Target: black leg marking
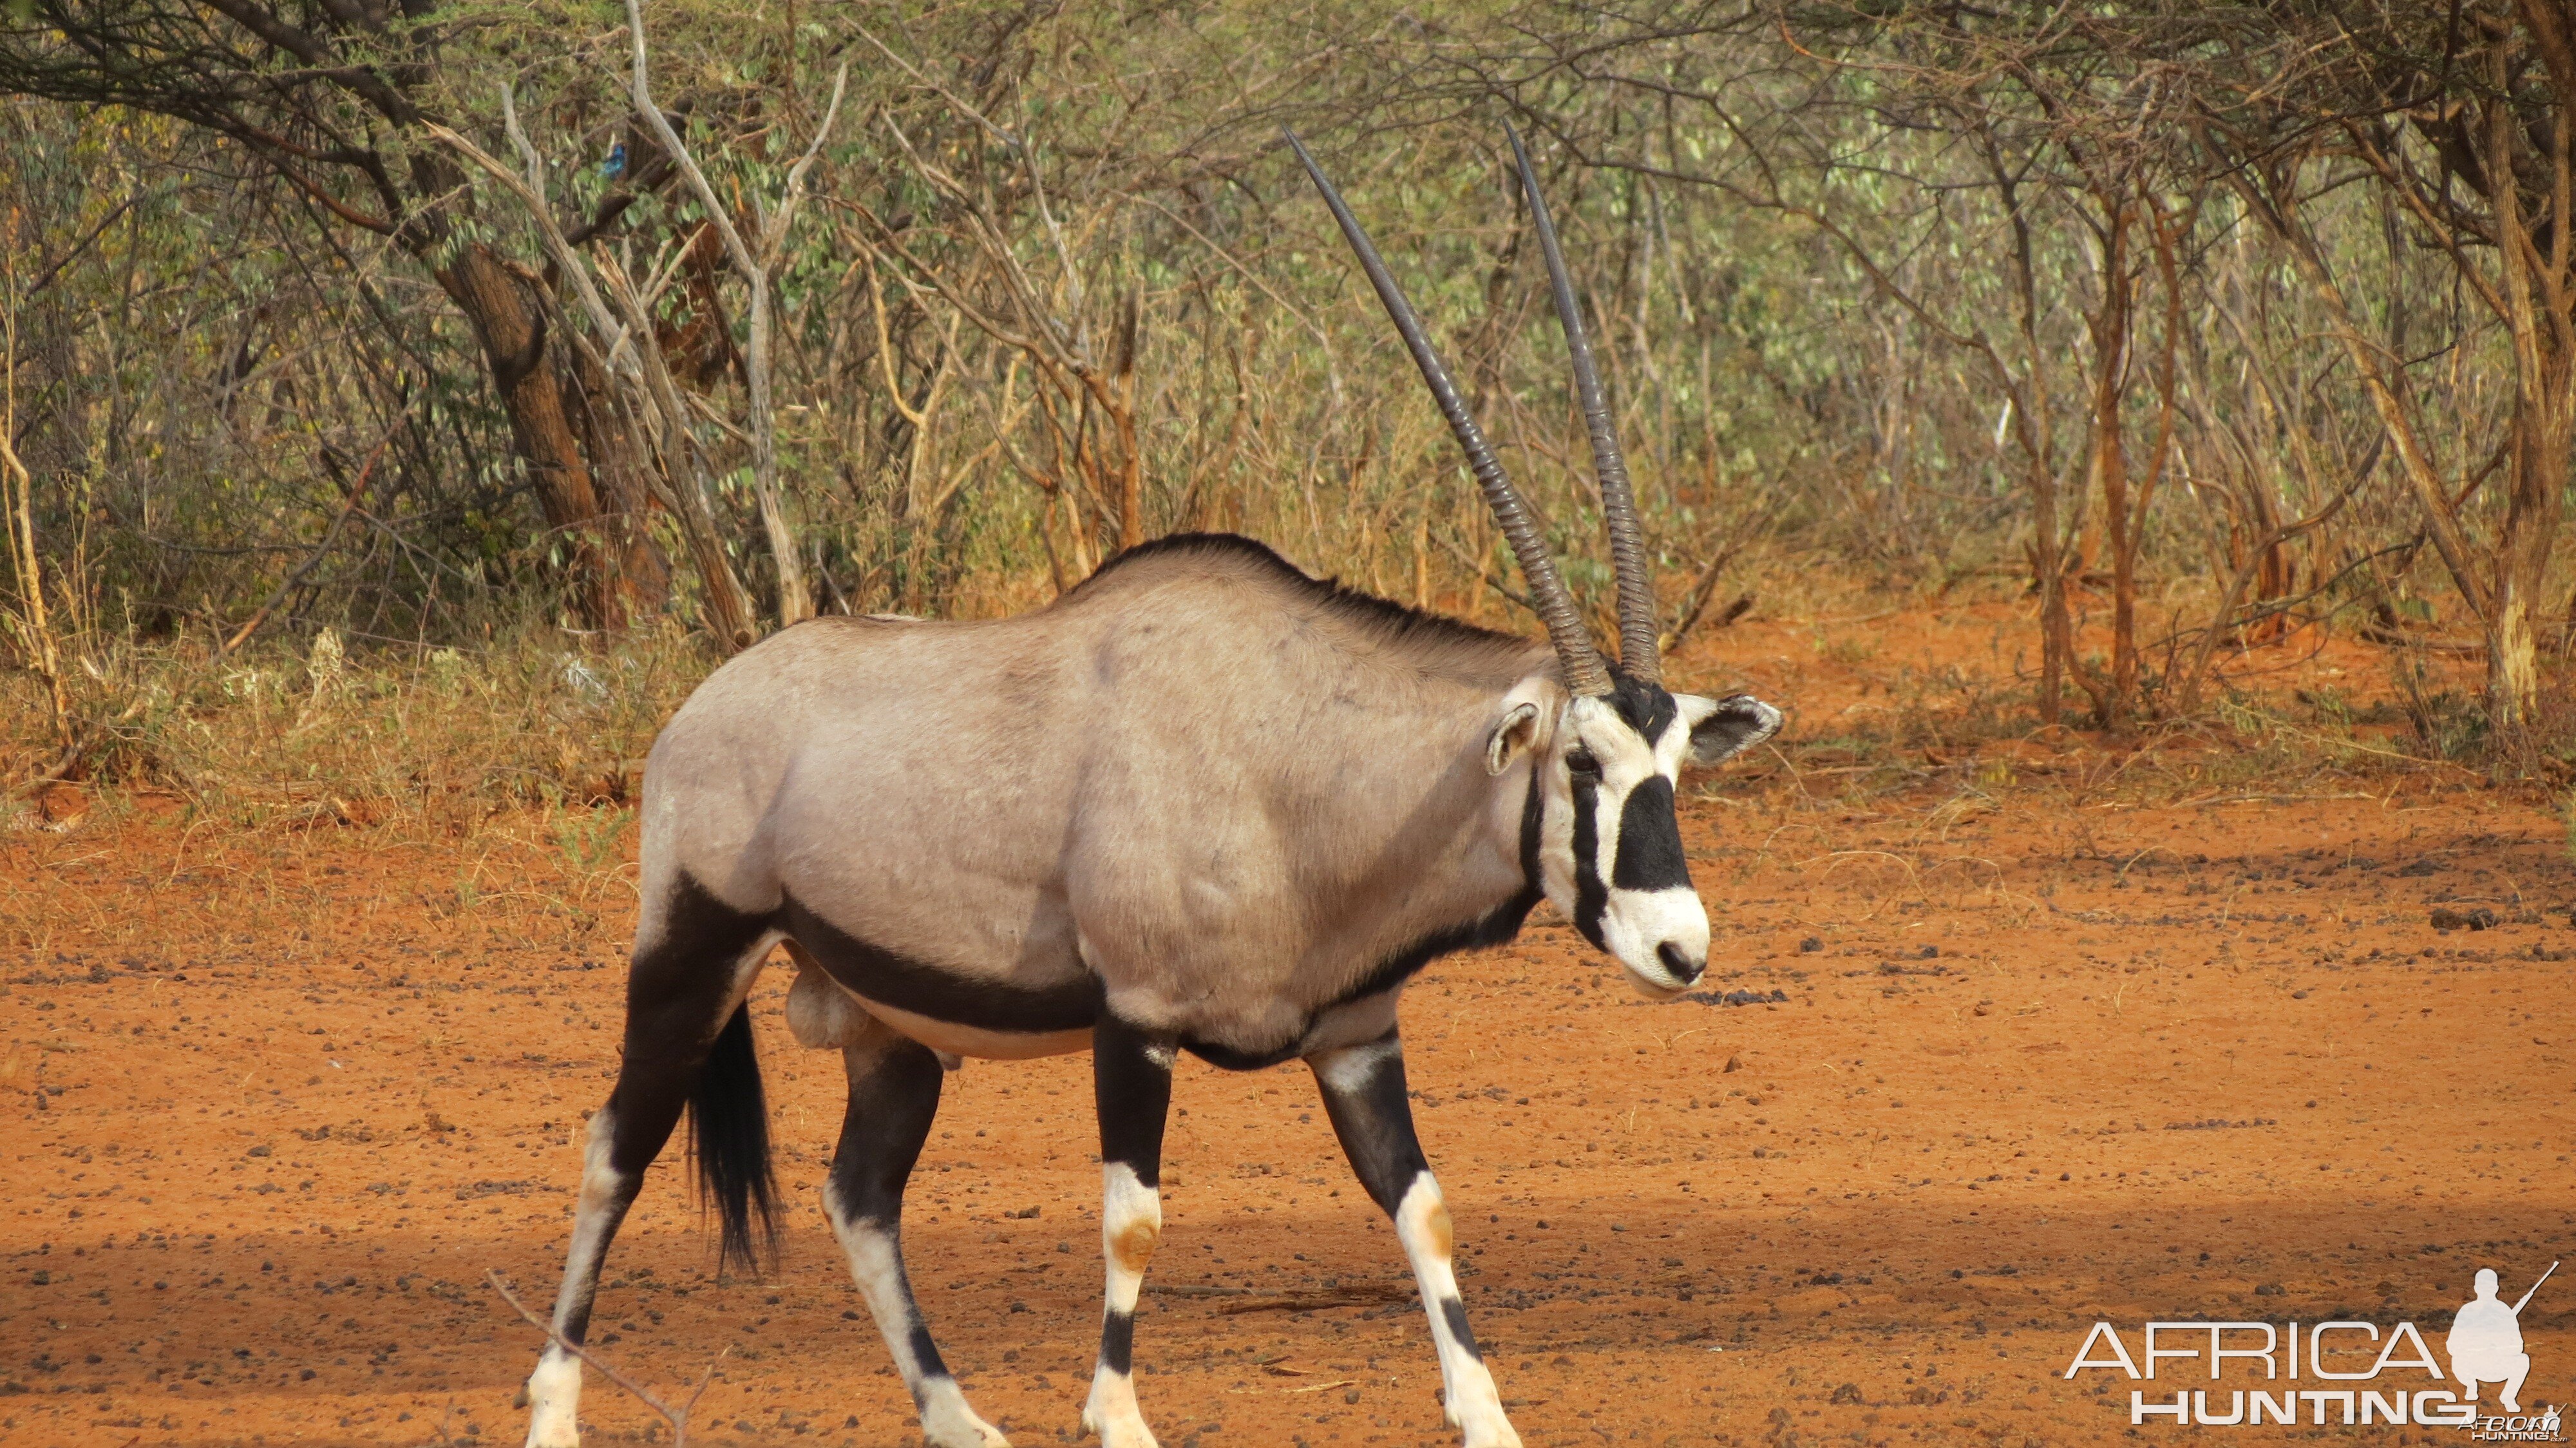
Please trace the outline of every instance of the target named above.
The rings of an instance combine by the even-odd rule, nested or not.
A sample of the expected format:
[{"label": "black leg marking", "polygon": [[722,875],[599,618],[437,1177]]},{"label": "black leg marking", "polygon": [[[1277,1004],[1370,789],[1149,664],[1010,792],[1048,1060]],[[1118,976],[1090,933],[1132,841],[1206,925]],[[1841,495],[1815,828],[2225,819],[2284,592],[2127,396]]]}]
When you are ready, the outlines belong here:
[{"label": "black leg marking", "polygon": [[933,1051],[878,1028],[845,1053],[849,1101],[829,1176],[840,1211],[850,1219],[872,1221],[891,1229],[899,1222],[903,1193],[934,1122],[945,1074]]},{"label": "black leg marking", "polygon": [[[909,1339],[916,1376],[911,1386],[917,1406],[924,1397],[920,1379],[951,1377],[934,1340],[925,1323],[918,1320],[918,1310],[916,1305],[916,1319],[911,1325]],[[909,1292],[908,1280],[905,1289]]]},{"label": "black leg marking", "polygon": [[1151,1040],[1113,1017],[1103,1015],[1094,1028],[1095,1093],[1103,1163],[1125,1163],[1145,1186],[1158,1187],[1160,1155],[1170,1100],[1172,1051],[1168,1045]]},{"label": "black leg marking", "polygon": [[[760,1121],[755,1152],[728,1134],[743,1101],[758,1102],[757,1063],[749,1063],[747,1033],[742,1058],[711,1074],[710,1055],[737,1012],[729,1010],[744,957],[769,929],[765,920],[730,909],[683,874],[660,904],[652,942],[638,946],[630,963],[622,1064],[607,1105],[594,1117],[586,1144],[582,1191],[551,1328],[570,1344],[585,1343],[605,1257],[652,1164],[669,1140],[684,1109],[713,1089],[718,1116],[705,1117],[709,1141],[728,1143],[726,1181],[742,1190],[741,1235],[747,1241],[756,1180],[766,1179],[766,1122]],[[529,1384],[532,1412],[530,1443],[548,1446],[574,1442],[581,1368],[570,1355],[549,1346]],[[727,1212],[728,1237],[738,1218]]]},{"label": "black leg marking", "polygon": [[[769,1194],[751,1185],[767,1179],[767,1132],[765,1111],[757,1123],[757,1161],[745,1157],[730,1136],[745,1091],[756,1106],[760,1095],[756,1061],[751,1060],[747,1019],[739,1009],[727,1013],[743,956],[769,929],[764,918],[734,910],[681,873],[663,909],[658,938],[635,952],[630,966],[622,1063],[608,1105],[612,1125],[606,1160],[623,1190],[615,1210],[621,1221],[651,1163],[668,1143],[684,1108],[716,1106],[719,1116],[706,1121],[700,1155],[702,1168],[721,1156],[729,1179],[765,1205]],[[582,1342],[590,1309],[586,1292],[577,1324],[558,1324],[570,1341]],[[721,1055],[725,1081],[709,1082],[711,1058]],[[735,1217],[728,1212],[726,1251],[734,1246]],[[750,1229],[746,1205],[739,1240],[747,1245]],[[712,1088],[719,1102],[699,1104]]]},{"label": "black leg marking", "polygon": [[934,1121],[945,1074],[932,1051],[872,1022],[866,1032],[842,1052],[849,1083],[848,1105],[835,1156],[826,1179],[825,1204],[868,1308],[917,1408],[926,1438],[939,1448],[967,1448],[1001,1441],[999,1433],[974,1414],[946,1366],[920,1311],[902,1259],[900,1221],[903,1193]]},{"label": "black leg marking", "polygon": [[1439,1310],[1456,1344],[1469,1356],[1481,1361],[1481,1354],[1467,1319],[1462,1301],[1454,1296],[1440,1300]]},{"label": "black leg marking", "polygon": [[1399,1036],[1392,1030],[1375,1042],[1336,1053],[1311,1063],[1321,1085],[1326,1113],[1361,1184],[1381,1209],[1393,1215],[1415,1179],[1429,1170],[1414,1130],[1407,1097],[1407,1084]]},{"label": "black leg marking", "polygon": [[1362,1185],[1392,1219],[1413,1270],[1438,1349],[1448,1413],[1475,1448],[1518,1444],[1468,1324],[1454,1273],[1452,1223],[1418,1142],[1409,1106],[1399,1037],[1394,1031],[1374,1042],[1309,1057],[1331,1122]]},{"label": "black leg marking", "polygon": [[1134,1326],[1133,1314],[1112,1309],[1104,1313],[1104,1325],[1099,1357],[1100,1365],[1119,1375],[1128,1377],[1132,1372],[1133,1330]]},{"label": "black leg marking", "polygon": [[1136,1403],[1132,1378],[1134,1319],[1144,1271],[1160,1238],[1161,1220],[1158,1186],[1161,1149],[1170,1100],[1173,1045],[1146,1036],[1104,1012],[1094,1029],[1094,1076],[1103,1168],[1103,1240],[1106,1269],[1101,1345],[1082,1421],[1111,1448],[1151,1442]]}]

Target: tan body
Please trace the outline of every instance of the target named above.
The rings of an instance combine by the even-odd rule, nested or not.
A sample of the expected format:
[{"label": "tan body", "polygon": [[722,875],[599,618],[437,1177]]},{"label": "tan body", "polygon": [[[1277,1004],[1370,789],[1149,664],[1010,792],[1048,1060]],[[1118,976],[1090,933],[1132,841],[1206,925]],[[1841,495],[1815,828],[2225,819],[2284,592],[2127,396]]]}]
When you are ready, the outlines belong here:
[{"label": "tan body", "polygon": [[[1394,1020],[1384,990],[1354,996],[1425,937],[1479,918],[1524,890],[1518,836],[1534,751],[1523,751],[1503,778],[1488,776],[1488,742],[1509,698],[1556,716],[1546,647],[1431,620],[1402,623],[1356,608],[1246,544],[1184,539],[1121,563],[1037,614],[961,623],[821,619],[786,631],[725,665],[690,698],[654,746],[645,777],[642,895],[649,913],[681,872],[736,911],[766,916],[791,899],[841,932],[958,980],[1069,994],[1094,976],[1118,1018],[1196,1046],[1272,1058],[1375,1038]],[[815,940],[798,940],[882,1021],[940,1051],[1002,1058],[1084,1047],[1088,1030],[1019,1031],[964,1011],[905,1009]]]}]

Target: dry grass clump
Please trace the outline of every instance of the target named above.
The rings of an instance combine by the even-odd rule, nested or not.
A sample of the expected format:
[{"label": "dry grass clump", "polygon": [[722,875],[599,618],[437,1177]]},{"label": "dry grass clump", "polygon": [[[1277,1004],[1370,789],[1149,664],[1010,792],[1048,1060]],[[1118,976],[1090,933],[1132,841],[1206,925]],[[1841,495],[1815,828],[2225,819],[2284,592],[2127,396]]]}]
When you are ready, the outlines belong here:
[{"label": "dry grass clump", "polygon": [[[497,627],[483,646],[353,650],[334,632],[260,642],[219,657],[197,642],[174,645],[110,639],[83,652],[65,672],[67,717],[57,722],[42,684],[24,675],[0,685],[0,772],[39,786],[51,776],[108,789],[92,792],[130,803],[176,800],[184,809],[255,827],[302,822],[374,823],[397,815],[453,825],[513,804],[622,801],[658,727],[715,662],[706,648],[675,626],[636,629],[605,648],[551,627]],[[21,785],[11,809],[33,809],[41,790]]]}]

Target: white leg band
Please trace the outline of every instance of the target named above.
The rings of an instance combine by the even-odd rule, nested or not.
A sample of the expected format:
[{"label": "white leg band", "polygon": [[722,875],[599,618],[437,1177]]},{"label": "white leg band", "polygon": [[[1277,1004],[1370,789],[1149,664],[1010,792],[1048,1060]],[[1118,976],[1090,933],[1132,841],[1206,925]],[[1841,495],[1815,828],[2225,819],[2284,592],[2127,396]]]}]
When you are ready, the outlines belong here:
[{"label": "white leg band", "polygon": [[1453,1267],[1453,1228],[1435,1179],[1425,1171],[1415,1177],[1393,1214],[1397,1233],[1412,1268],[1427,1312],[1444,1382],[1444,1409],[1449,1422],[1461,1429],[1466,1448],[1520,1448],[1521,1441],[1504,1412],[1492,1376],[1463,1331],[1465,1319]]}]

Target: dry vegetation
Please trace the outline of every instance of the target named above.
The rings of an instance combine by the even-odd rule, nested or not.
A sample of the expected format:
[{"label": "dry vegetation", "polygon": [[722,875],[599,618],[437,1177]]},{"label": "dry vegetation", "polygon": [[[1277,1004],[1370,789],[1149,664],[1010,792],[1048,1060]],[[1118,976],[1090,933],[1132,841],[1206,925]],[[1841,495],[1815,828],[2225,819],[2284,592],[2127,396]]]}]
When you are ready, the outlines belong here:
[{"label": "dry vegetation", "polygon": [[[1533,138],[1636,471],[1677,685],[1755,689],[1791,716],[1778,741],[1686,793],[1685,840],[1718,929],[1712,990],[1660,1010],[1620,998],[1561,924],[1432,972],[1408,1008],[1426,1135],[1457,1200],[1477,1321],[1532,1442],[2102,1442],[2118,1408],[2057,1378],[2082,1323],[2183,1312],[2437,1320],[2473,1257],[2524,1270],[2566,1243],[2567,854],[2576,840],[2576,562],[2562,528],[2576,426],[2576,12],[2555,0],[1989,7],[1798,0],[1584,4],[796,7],[547,0],[31,0],[0,12],[0,1098],[10,1103],[0,1436],[38,1443],[495,1440],[536,1339],[481,1284],[552,1280],[581,1119],[613,1070],[639,759],[680,699],[734,649],[818,611],[990,616],[1040,607],[1121,547],[1180,529],[1237,529],[1386,597],[1534,632],[1491,520],[1277,132],[1306,135],[1402,273],[1597,620],[1609,609],[1595,488],[1499,127]],[[1171,1246],[1146,1318],[1148,1411],[1177,1445],[1438,1437],[1417,1316],[1294,1077],[1187,1069],[1172,1135]],[[957,1077],[906,1228],[928,1305],[978,1393],[1025,1443],[1067,1422],[1096,1328],[1086,1067],[1077,1058]],[[683,1391],[723,1343],[704,1431],[727,1441],[892,1442],[911,1421],[810,1217],[773,1283],[715,1280],[681,1191],[657,1178],[620,1246],[597,1341],[646,1382]],[[771,980],[758,1004],[793,1189],[825,1163],[839,1071],[784,1044]],[[2570,1360],[2564,1295],[2524,1320],[2556,1383]],[[594,1387],[606,1437],[662,1430]]]},{"label": "dry vegetation", "polygon": [[[597,796],[690,672],[812,611],[987,613],[1037,606],[1121,546],[1180,528],[1234,528],[1386,595],[1517,626],[1517,581],[1433,414],[1278,138],[1283,123],[1311,138],[1388,248],[1598,610],[1597,505],[1521,207],[1501,178],[1500,121],[1532,134],[1634,459],[1669,630],[1713,629],[1748,594],[1775,617],[1854,616],[1990,587],[2030,604],[1968,705],[1995,734],[2064,723],[2129,739],[2223,730],[2273,656],[2333,637],[2394,647],[2395,751],[2559,784],[2570,568],[2560,526],[2576,420],[2568,18],[2553,4],[2062,7],[2025,13],[1813,3],[1455,7],[1395,24],[1371,8],[1042,9],[973,4],[881,16],[477,0],[440,10],[68,0],[0,11],[1,265],[6,783],[21,798],[55,780],[130,782],[210,801],[313,787],[342,798]],[[1817,574],[1879,596],[1837,612],[1783,602]],[[322,691],[308,661],[327,631],[344,662]],[[2282,716],[2338,737],[2332,703]]]}]

